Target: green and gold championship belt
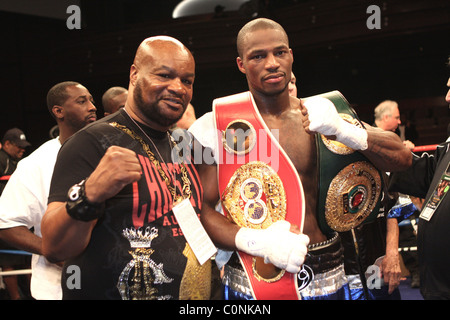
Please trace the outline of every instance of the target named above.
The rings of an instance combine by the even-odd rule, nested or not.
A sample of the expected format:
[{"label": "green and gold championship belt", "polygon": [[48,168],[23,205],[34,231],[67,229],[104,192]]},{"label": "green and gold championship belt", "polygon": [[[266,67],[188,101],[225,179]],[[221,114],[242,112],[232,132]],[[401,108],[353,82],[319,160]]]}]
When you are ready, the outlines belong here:
[{"label": "green and gold championship belt", "polygon": [[[349,231],[363,223],[372,221],[377,217],[382,198],[382,180],[380,171],[362,154],[336,141],[327,139],[324,135],[317,134],[316,141],[318,151],[319,173],[319,193],[317,215],[320,228],[326,234],[336,231],[341,232]],[[318,95],[331,101],[335,106],[340,116],[345,120],[358,126],[362,127],[360,120],[343,95],[338,90]]]},{"label": "green and gold championship belt", "polygon": [[[213,111],[215,115],[216,128],[220,131],[219,138],[219,157],[218,172],[219,190],[225,215],[232,221],[242,227],[257,229],[263,229],[280,220],[285,220],[297,226],[302,230],[303,226],[305,207],[304,194],[301,182],[296,170],[288,157],[261,117],[249,91],[239,94],[215,99],[213,103]],[[296,300],[300,299],[296,275],[277,268],[271,264],[265,264],[263,258],[255,257],[239,251],[238,255],[241,263],[248,277],[253,297],[262,300]]]}]

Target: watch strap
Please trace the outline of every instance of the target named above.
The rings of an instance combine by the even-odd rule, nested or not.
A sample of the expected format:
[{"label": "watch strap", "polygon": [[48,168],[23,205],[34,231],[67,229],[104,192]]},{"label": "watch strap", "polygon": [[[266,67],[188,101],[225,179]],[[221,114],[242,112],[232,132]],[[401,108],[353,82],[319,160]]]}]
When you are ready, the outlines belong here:
[{"label": "watch strap", "polygon": [[85,191],[85,185],[86,179],[71,187],[68,193],[68,198],[66,204],[66,210],[69,216],[76,220],[88,222],[100,218],[103,214],[106,203],[94,203],[89,201],[86,196]]}]

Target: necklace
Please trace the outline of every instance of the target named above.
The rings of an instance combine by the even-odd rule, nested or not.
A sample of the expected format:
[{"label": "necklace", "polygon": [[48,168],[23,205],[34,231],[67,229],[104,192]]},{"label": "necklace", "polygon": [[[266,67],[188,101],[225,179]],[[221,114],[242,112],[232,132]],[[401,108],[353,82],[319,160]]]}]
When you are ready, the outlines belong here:
[{"label": "necklace", "polygon": [[[172,177],[172,184],[171,182],[162,168],[160,163],[150,149],[149,145],[138,135],[132,130],[123,125],[121,125],[116,122],[109,123],[113,126],[128,134],[129,135],[140,143],[144,151],[157,169],[159,174],[166,184],[168,189],[172,196],[175,205],[182,201],[184,199],[190,197],[191,193],[190,187],[190,183],[189,179],[187,175],[187,170],[184,162],[180,162],[181,179],[183,183],[181,191],[181,195],[177,195],[177,191],[176,176],[175,168],[173,168],[174,172],[170,172],[168,165],[165,162],[157,147],[153,141],[146,133],[136,121],[131,117],[125,109],[124,110],[125,112],[132,121],[140,130],[152,144],[162,162],[166,165],[167,170]],[[167,133],[171,149],[172,148],[177,146],[173,146],[173,142],[168,132]]]},{"label": "necklace", "polygon": [[[124,107],[124,110],[125,112],[132,121],[139,129],[152,144],[154,148],[158,154],[159,157],[164,164],[166,164],[167,170],[168,168],[168,167],[164,159],[160,153],[159,150],[153,141],[142,128],[128,113]],[[173,175],[171,172],[172,177],[175,181],[174,174],[176,177],[175,170]],[[171,145],[169,133],[167,132],[166,132],[168,136],[169,142]]]}]

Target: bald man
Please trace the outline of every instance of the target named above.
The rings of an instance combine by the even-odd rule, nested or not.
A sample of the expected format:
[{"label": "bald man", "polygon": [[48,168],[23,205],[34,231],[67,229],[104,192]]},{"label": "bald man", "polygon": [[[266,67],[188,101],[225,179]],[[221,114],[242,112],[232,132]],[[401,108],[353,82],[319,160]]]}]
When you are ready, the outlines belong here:
[{"label": "bald man", "polygon": [[104,110],[104,116],[107,116],[115,112],[124,107],[127,99],[128,93],[128,89],[121,87],[111,87],[103,94],[102,99],[102,103]]},{"label": "bald man", "polygon": [[198,219],[202,191],[194,166],[183,162],[173,163],[171,153],[174,144],[168,131],[182,116],[192,97],[195,74],[195,61],[190,51],[179,41],[170,37],[158,36],[146,39],[140,44],[130,71],[128,97],[124,108],[79,132],[63,146],[58,157],[50,190],[49,205],[42,222],[43,248],[44,255],[51,261],[65,261],[62,283],[63,299],[208,299],[210,292],[210,260],[201,265],[185,237],[190,231],[189,227],[181,227],[175,214],[182,214],[195,223]]}]

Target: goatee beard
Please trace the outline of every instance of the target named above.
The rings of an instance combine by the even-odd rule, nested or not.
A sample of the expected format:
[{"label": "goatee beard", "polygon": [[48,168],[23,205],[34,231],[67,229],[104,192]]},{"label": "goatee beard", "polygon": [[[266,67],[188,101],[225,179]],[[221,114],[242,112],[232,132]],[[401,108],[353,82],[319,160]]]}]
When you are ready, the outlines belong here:
[{"label": "goatee beard", "polygon": [[161,113],[157,103],[145,103],[142,98],[142,91],[139,81],[135,87],[133,96],[135,104],[138,109],[144,116],[152,121],[161,125],[165,127],[171,127],[180,120],[183,114],[175,119],[169,118]]}]

